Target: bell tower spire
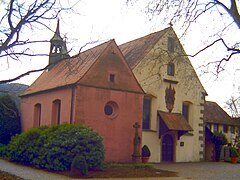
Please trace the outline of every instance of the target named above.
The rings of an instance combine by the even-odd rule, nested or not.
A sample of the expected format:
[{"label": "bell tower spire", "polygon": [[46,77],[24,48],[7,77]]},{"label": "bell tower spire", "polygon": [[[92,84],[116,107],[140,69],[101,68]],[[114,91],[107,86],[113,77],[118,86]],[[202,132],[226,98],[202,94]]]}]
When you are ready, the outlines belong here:
[{"label": "bell tower spire", "polygon": [[60,34],[59,22],[59,18],[58,20],[56,30],[54,34],[54,35],[50,41],[51,46],[50,44],[49,62],[49,70],[62,59],[70,57],[67,50],[66,46],[66,42],[63,39]]}]

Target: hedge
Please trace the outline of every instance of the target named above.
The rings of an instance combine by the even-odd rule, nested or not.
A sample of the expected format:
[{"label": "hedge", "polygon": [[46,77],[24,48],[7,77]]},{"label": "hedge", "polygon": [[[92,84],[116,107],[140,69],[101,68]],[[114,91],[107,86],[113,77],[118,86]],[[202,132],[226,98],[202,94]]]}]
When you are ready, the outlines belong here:
[{"label": "hedge", "polygon": [[72,161],[76,155],[80,155],[85,158],[89,169],[101,168],[104,158],[105,152],[101,137],[95,132],[90,129],[78,124],[73,125],[71,124],[64,124],[50,127],[34,128],[30,129],[27,131],[12,138],[12,140],[9,144],[7,148],[7,156],[10,160],[24,164],[28,165],[32,165],[39,168],[45,168],[45,169],[61,171],[66,170],[70,170]]}]

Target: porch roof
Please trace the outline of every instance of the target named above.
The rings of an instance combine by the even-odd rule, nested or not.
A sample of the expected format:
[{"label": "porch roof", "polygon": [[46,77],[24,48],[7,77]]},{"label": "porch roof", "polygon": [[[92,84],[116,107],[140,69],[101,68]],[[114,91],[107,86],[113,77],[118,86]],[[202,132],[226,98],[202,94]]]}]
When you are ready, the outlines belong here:
[{"label": "porch roof", "polygon": [[188,124],[187,120],[181,115],[183,114],[177,113],[172,113],[160,111],[158,111],[158,115],[160,116],[160,121],[159,134],[159,138],[161,138],[161,136],[170,131],[176,131],[178,135],[178,139],[183,135],[187,133],[189,131],[193,131],[192,127]]},{"label": "porch roof", "polygon": [[160,111],[158,111],[158,113],[163,121],[164,121],[165,124],[169,130],[184,131],[193,131],[192,127],[188,124],[187,120],[184,118],[182,114],[178,113],[172,113]]}]

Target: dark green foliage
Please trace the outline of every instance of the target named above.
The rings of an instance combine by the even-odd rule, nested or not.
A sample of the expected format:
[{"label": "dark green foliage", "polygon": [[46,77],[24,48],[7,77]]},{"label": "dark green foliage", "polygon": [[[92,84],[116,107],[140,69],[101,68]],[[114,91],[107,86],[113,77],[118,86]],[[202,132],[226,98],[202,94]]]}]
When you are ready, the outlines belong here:
[{"label": "dark green foliage", "polygon": [[228,142],[226,137],[225,134],[224,134],[221,132],[214,132],[211,138],[211,140],[214,144],[215,146],[216,154],[215,158],[217,161],[220,160],[221,149],[224,144],[225,146]]},{"label": "dark green foliage", "polygon": [[71,166],[71,170],[77,169],[78,170],[84,175],[87,175],[88,171],[88,167],[85,157],[81,155],[76,155],[73,160]]},{"label": "dark green foliage", "polygon": [[6,157],[7,147],[7,145],[3,144],[0,143],[0,157],[4,157],[2,158]]},{"label": "dark green foliage", "polygon": [[237,149],[235,147],[231,147],[230,150],[230,156],[233,157],[238,157],[239,155]]},{"label": "dark green foliage", "polygon": [[150,151],[147,145],[144,145],[142,148],[142,155],[141,153],[142,157],[150,157],[151,155]]},{"label": "dark green foliage", "polygon": [[8,144],[11,139],[11,137],[21,132],[20,117],[15,103],[11,98],[11,97],[7,95],[5,96],[0,97],[0,143],[4,144]]},{"label": "dark green foliage", "polygon": [[224,134],[221,132],[214,132],[211,138],[212,142],[216,145],[226,145],[228,142],[226,137],[225,134]]},{"label": "dark green foliage", "polygon": [[75,156],[78,154],[82,155],[85,159],[88,165],[89,169],[97,168],[101,166],[104,159],[104,147],[102,143],[102,138],[98,134],[87,128],[80,125],[63,124],[58,126],[53,126],[49,128],[34,128],[14,137],[8,146],[8,158],[13,161],[19,162],[25,164],[30,164],[36,167],[45,168],[51,170],[70,170],[71,164]]},{"label": "dark green foliage", "polygon": [[44,129],[32,128],[25,132],[18,135],[14,136],[8,146],[8,151],[7,156],[8,156],[10,160],[23,163],[24,164],[32,164],[34,159],[38,156],[39,152],[41,149],[43,145],[43,138],[40,138],[41,132]]}]

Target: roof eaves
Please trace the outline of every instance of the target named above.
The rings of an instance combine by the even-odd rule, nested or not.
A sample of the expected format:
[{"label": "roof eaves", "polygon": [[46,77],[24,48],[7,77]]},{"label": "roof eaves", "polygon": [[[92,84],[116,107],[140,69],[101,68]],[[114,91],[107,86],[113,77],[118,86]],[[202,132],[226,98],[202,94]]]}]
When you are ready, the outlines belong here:
[{"label": "roof eaves", "polygon": [[69,84],[62,86],[54,87],[49,89],[37,91],[31,93],[23,94],[19,95],[19,97],[25,97],[34,95],[43,93],[55,90],[63,89],[67,88],[71,88],[75,86],[76,83],[71,83],[73,84]]}]

